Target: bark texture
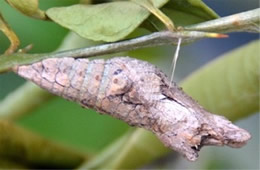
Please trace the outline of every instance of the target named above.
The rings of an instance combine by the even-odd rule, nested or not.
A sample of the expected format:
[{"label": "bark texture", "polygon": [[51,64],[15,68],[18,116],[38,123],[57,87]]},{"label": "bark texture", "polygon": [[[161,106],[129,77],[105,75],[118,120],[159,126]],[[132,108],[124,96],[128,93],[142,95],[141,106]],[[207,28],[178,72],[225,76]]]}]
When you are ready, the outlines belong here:
[{"label": "bark texture", "polygon": [[103,114],[108,114],[124,121],[130,125],[144,128],[151,131],[167,146],[183,155],[189,160],[193,161],[197,159],[200,148],[205,145],[215,145],[220,146],[227,145],[231,147],[242,147],[250,138],[250,134],[246,131],[234,125],[224,117],[209,113],[190,97],[183,92],[176,84],[170,83],[164,73],[154,66],[146,62],[126,57],[118,57],[106,61],[102,59],[95,60],[67,58],[58,58],[46,59],[31,65],[17,66],[13,70],[21,76],[34,82],[41,87],[57,95],[78,103],[87,108],[92,108]]}]

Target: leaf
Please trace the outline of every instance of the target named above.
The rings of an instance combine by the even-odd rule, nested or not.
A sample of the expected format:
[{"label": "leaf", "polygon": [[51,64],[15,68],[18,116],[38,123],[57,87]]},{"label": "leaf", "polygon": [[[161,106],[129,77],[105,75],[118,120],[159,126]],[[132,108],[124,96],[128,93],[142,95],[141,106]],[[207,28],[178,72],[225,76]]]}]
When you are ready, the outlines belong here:
[{"label": "leaf", "polygon": [[[260,77],[259,66],[260,56],[258,55],[260,40],[248,44],[231,52],[208,64],[204,68],[200,69],[185,80],[181,84],[186,92],[199,102],[200,104],[214,113],[218,113],[223,115],[232,120],[236,120],[241,119],[254,113],[259,109],[259,75]],[[140,129],[136,129],[131,135],[125,134],[130,136],[124,141],[134,141],[134,143],[123,143],[115,142],[115,144],[110,146],[112,148],[120,148],[113,151],[116,153],[113,157],[102,161],[99,165],[108,165],[103,163],[109,162],[109,168],[115,167],[118,169],[128,169],[140,167],[148,163],[147,160],[153,160],[166,154],[169,150],[166,151],[162,144],[155,136],[144,130]],[[138,161],[139,155],[145,155],[145,160]],[[98,154],[92,162],[99,158]],[[140,145],[145,148],[141,150]],[[151,154],[151,152],[156,153],[158,154]],[[153,146],[148,144],[153,143]],[[114,146],[118,144],[121,146]],[[130,159],[131,164],[128,163]],[[144,149],[148,147],[149,149]]]},{"label": "leaf", "polygon": [[[151,31],[155,30],[153,27],[164,29],[163,24],[154,16],[149,17],[149,21],[142,22],[149,16],[149,12],[143,7],[129,1],[125,1],[123,2],[118,2],[106,3],[95,5],[76,5],[68,7],[54,8],[47,10],[47,15],[58,24],[74,31],[81,36],[96,41],[102,40],[103,41],[110,42],[120,40],[127,36],[133,31],[142,23],[144,23],[141,25]],[[181,26],[193,24],[217,18],[217,14],[208,7],[200,0],[176,0],[172,1],[164,0],[153,0],[152,2],[156,8],[163,6],[167,1],[168,3],[161,9],[165,14],[173,20],[176,25]],[[149,22],[151,22],[153,26],[151,26]]]},{"label": "leaf", "polygon": [[[108,42],[117,41],[124,38],[128,35],[140,25],[149,15],[149,11],[135,3],[128,1],[106,3],[95,5],[88,5],[80,4],[67,7],[52,8],[47,10],[47,15],[54,21],[62,26],[72,30],[81,36],[85,38],[97,41],[101,40]],[[169,0],[153,0],[155,7],[159,7],[165,4]]]},{"label": "leaf", "polygon": [[184,90],[190,95],[196,99],[199,103],[210,111],[217,114],[221,114],[231,120],[236,120],[241,119],[255,112],[259,111],[259,80],[260,74],[259,70],[260,66],[259,60],[260,61],[259,49],[260,41],[258,40],[250,43],[242,47],[228,53],[209,64],[200,69],[185,80],[183,81],[182,86]]},{"label": "leaf", "polygon": [[[132,170],[140,167],[140,165],[144,165],[150,162],[154,159],[158,158],[165,154],[169,152],[169,150],[161,144],[162,143],[158,140],[156,138],[152,133],[147,131],[143,129],[137,129],[129,136],[125,143],[122,144],[120,148],[120,152],[115,151],[114,153],[117,153],[108,161],[104,163],[106,164],[100,164],[102,168],[98,167],[101,169],[131,169],[129,168],[130,166]],[[140,141],[146,141],[144,142],[138,142]],[[126,136],[128,135],[126,132]]]},{"label": "leaf", "polygon": [[38,0],[6,0],[11,6],[15,8],[22,13],[28,16],[39,19],[46,20],[47,18],[44,12],[38,8],[39,4]]},{"label": "leaf", "polygon": [[17,49],[20,43],[20,41],[16,34],[15,34],[4,19],[2,15],[1,14],[0,12],[0,30],[7,36],[11,43],[9,47],[5,52],[6,55],[14,53]]},{"label": "leaf", "polygon": [[186,30],[206,31],[223,32],[250,32],[259,33],[260,31],[260,8],[232,15],[215,20],[210,21],[198,24],[185,27]]},{"label": "leaf", "polygon": [[[179,26],[184,26],[198,23],[218,18],[219,16],[211,9],[200,0],[171,0],[173,1],[169,1],[166,5],[161,8],[161,11],[171,19],[174,23],[176,27]],[[145,26],[146,24],[145,28],[152,30],[152,29],[147,22],[149,22],[158,30],[163,29],[163,26],[154,16],[150,16],[146,21]]]}]

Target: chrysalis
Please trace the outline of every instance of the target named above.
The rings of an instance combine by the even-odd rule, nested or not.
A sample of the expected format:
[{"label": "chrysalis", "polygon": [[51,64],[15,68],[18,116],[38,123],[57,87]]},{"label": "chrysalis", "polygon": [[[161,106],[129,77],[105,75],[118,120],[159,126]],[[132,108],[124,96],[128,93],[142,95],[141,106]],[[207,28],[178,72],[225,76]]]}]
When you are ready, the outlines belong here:
[{"label": "chrysalis", "polygon": [[41,87],[57,95],[78,103],[84,107],[94,109],[101,113],[108,114],[124,121],[130,125],[144,128],[153,132],[165,145],[182,154],[189,160],[193,161],[197,159],[200,148],[205,145],[215,145],[219,146],[226,145],[233,147],[242,147],[250,138],[250,134],[246,131],[234,125],[229,121],[223,117],[209,113],[191,98],[182,91],[176,84],[172,84],[162,72],[152,65],[146,62],[126,57],[118,57],[106,61],[102,59],[95,60],[67,58],[53,58],[44,60],[30,65],[18,66],[13,69],[17,74],[27,79],[32,81]]}]

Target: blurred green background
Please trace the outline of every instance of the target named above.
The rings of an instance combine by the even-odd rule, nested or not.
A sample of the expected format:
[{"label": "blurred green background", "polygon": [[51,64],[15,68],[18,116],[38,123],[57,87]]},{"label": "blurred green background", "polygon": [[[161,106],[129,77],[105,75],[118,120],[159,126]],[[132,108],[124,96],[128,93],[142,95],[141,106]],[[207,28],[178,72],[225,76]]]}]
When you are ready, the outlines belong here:
[{"label": "blurred green background", "polygon": [[[94,111],[81,108],[79,105],[65,100],[61,98],[55,97],[46,104],[19,120],[18,123],[24,127],[45,137],[84,151],[91,152],[95,152],[99,151],[127,131],[130,127],[123,122],[112,118],[108,116],[99,114]],[[252,134],[253,138],[244,148],[238,150],[227,148],[212,148],[208,147],[201,152],[199,162],[191,163],[181,158],[173,154],[156,162],[164,168],[178,168],[187,169],[191,168],[220,169],[259,169],[259,113],[248,118],[235,123],[246,129]],[[14,9],[7,5],[4,1],[0,1],[0,9],[4,17],[12,28],[17,34],[21,41],[21,48],[29,44],[33,44],[34,46],[30,53],[36,53],[51,52],[58,48],[63,39],[68,34],[67,30],[51,22],[41,21],[29,18],[21,14]],[[257,34],[241,33],[232,33],[228,39],[211,39],[204,40],[182,47],[176,70],[175,77],[176,81],[179,81],[193,71],[214,58],[234,48],[251,41],[259,38]],[[169,74],[171,61],[174,51],[173,46],[160,47],[140,50],[128,53],[129,55],[149,61],[154,64],[158,65],[162,70]],[[259,0],[231,0],[227,1],[223,0],[205,0],[205,2],[221,16],[223,16],[259,7]],[[14,90],[25,81],[23,79],[11,73],[0,74],[0,99],[2,99],[10,92]],[[65,6],[79,2],[74,0],[68,0],[64,1],[56,0],[45,0],[40,2],[40,8],[44,10],[54,6]],[[0,32],[0,53],[3,53],[9,44],[7,38]],[[148,165],[147,167],[153,167],[153,165]],[[238,162],[235,160],[242,160]]]}]

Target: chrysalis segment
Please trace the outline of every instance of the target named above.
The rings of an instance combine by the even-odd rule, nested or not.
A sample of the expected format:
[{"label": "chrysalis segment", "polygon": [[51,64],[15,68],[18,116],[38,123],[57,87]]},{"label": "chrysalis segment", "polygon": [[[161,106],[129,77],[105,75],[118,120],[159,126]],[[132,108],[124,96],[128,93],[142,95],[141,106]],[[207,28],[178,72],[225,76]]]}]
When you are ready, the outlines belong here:
[{"label": "chrysalis segment", "polygon": [[89,61],[86,59],[77,59],[76,62],[74,69],[74,74],[72,74],[71,85],[71,87],[77,90],[78,92],[76,96],[77,96],[77,98],[79,97],[85,75],[87,69],[89,64]]},{"label": "chrysalis segment", "polygon": [[103,73],[103,72],[105,65],[105,61],[101,59],[100,60],[96,60],[90,61],[89,66],[86,71],[83,84],[82,83],[82,88],[80,98],[78,102],[82,104],[82,105],[86,107],[95,108],[96,106],[98,93],[99,95],[98,91],[101,84]]},{"label": "chrysalis segment", "polygon": [[234,125],[229,121],[223,117],[211,114],[204,109],[196,102],[182,91],[176,84],[172,84],[162,72],[152,65],[146,62],[126,57],[120,57],[111,59],[106,61],[101,59],[90,61],[86,59],[60,58],[47,59],[31,65],[21,66],[15,67],[13,70],[23,77],[33,82],[55,94],[63,97],[69,100],[76,101],[84,107],[93,108],[101,113],[108,114],[124,121],[133,126],[142,127],[155,133],[158,137],[165,145],[182,154],[189,160],[193,161],[197,159],[200,148],[205,145],[215,145],[219,146],[226,145],[233,147],[242,147],[250,138],[250,134],[246,131]]}]

